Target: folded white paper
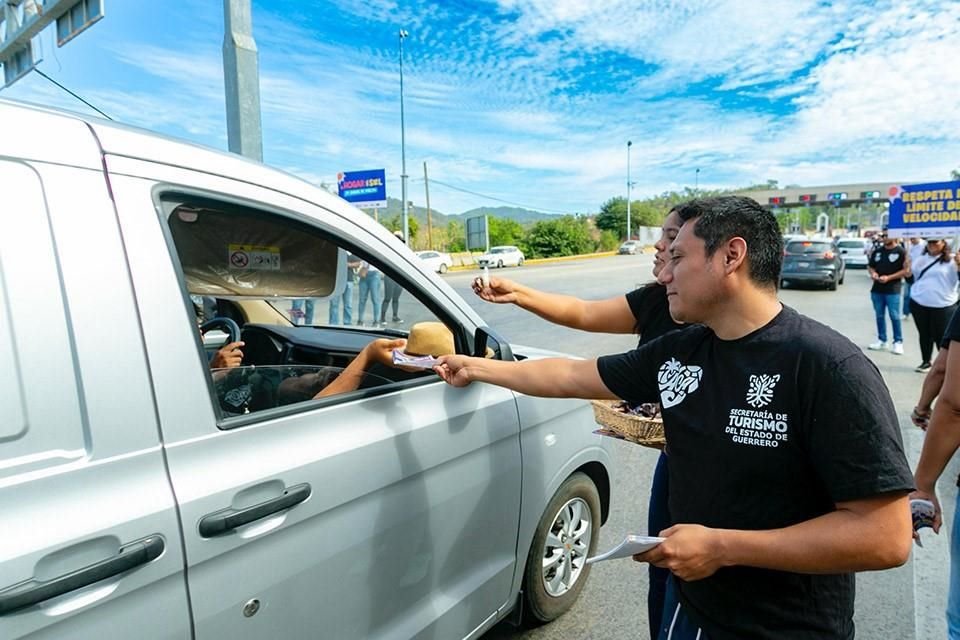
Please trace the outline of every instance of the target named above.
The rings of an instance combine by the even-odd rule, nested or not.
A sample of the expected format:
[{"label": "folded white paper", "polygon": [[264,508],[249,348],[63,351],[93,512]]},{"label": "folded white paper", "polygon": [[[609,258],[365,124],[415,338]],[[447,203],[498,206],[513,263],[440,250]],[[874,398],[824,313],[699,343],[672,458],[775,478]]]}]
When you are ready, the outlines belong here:
[{"label": "folded white paper", "polygon": [[645,552],[663,542],[665,538],[660,537],[644,536],[629,534],[619,544],[606,552],[587,559],[587,564],[608,560],[632,556],[639,553]]}]

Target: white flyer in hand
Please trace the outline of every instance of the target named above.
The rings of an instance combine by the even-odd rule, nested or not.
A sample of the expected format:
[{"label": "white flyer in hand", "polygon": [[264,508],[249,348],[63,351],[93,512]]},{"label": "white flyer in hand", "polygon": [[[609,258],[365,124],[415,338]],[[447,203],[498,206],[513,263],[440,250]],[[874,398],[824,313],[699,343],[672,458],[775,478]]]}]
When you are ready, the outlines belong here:
[{"label": "white flyer in hand", "polygon": [[414,356],[405,353],[399,349],[392,350],[392,360],[394,365],[412,368],[432,369],[439,361],[435,358],[431,356]]},{"label": "white flyer in hand", "polygon": [[632,556],[649,550],[663,542],[665,538],[660,537],[644,536],[629,534],[616,546],[606,552],[587,559],[587,564],[608,560]]}]

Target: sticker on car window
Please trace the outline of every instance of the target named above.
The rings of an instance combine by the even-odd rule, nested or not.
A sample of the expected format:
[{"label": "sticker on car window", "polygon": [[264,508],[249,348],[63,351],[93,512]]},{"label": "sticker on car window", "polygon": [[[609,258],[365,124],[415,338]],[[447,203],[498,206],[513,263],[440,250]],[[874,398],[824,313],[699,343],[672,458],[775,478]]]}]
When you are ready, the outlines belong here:
[{"label": "sticker on car window", "polygon": [[230,269],[253,270],[262,270],[279,271],[281,267],[280,249],[278,247],[232,244],[228,248],[228,264]]}]

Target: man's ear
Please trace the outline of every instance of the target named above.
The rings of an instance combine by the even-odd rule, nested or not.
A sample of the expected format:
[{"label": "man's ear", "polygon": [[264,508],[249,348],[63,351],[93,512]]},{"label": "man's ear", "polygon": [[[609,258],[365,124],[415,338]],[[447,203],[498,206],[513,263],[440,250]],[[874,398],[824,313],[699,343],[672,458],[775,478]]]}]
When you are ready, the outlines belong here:
[{"label": "man's ear", "polygon": [[740,268],[741,264],[745,263],[747,255],[747,245],[745,240],[741,237],[734,237],[728,241],[722,250],[724,262],[723,263],[725,274],[731,274]]}]

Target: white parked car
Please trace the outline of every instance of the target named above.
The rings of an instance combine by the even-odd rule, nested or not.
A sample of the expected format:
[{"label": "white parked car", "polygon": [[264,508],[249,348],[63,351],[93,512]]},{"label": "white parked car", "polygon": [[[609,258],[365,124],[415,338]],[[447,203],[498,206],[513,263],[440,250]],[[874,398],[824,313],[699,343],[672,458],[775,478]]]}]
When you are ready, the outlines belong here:
[{"label": "white parked car", "polygon": [[865,238],[843,238],[838,241],[837,245],[842,259],[846,266],[854,266],[866,268],[869,262],[869,252],[872,245],[872,240]]},{"label": "white parked car", "polygon": [[445,273],[453,264],[450,254],[434,251],[420,251],[415,254],[428,265],[434,272]]},{"label": "white parked car", "polygon": [[518,266],[522,266],[524,262],[524,254],[515,246],[505,245],[492,247],[488,252],[480,256],[477,260],[478,265],[482,267],[486,266],[491,267]]}]

